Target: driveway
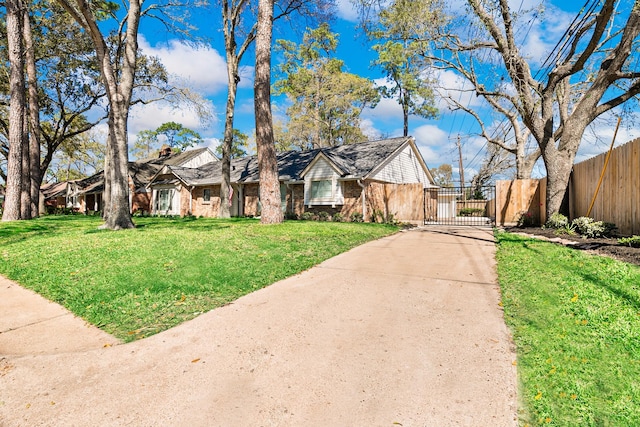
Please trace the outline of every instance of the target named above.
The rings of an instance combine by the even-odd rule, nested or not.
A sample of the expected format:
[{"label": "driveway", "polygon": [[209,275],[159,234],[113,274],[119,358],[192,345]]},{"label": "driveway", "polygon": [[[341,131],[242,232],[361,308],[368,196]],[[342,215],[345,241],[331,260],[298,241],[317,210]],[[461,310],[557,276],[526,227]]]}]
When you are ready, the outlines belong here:
[{"label": "driveway", "polygon": [[491,228],[433,228],[406,231],[355,248],[303,273],[243,297],[232,304],[207,313],[170,330],[131,344],[104,346],[110,336],[98,335],[89,349],[84,341],[81,350],[64,350],[66,341],[73,348],[73,334],[51,328],[46,334],[60,337],[58,349],[37,351],[38,334],[34,331],[29,351],[2,347],[2,336],[20,332],[18,327],[0,335],[0,408],[1,426],[404,426],[516,426],[516,358],[502,314],[495,270],[495,248]]}]

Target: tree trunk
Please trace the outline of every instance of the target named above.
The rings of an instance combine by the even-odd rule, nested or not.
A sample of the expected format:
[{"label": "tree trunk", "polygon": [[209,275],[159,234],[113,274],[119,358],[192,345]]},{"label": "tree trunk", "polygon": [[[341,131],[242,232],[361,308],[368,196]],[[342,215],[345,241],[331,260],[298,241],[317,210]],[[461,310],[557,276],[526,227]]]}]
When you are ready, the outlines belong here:
[{"label": "tree trunk", "polygon": [[526,144],[525,139],[516,137],[515,155],[516,169],[516,179],[530,179],[535,165],[538,159],[541,157],[540,150],[536,148],[533,152],[527,153],[526,150]]},{"label": "tree trunk", "polygon": [[103,227],[114,230],[134,228],[130,213],[129,198],[128,169],[128,154],[127,131],[128,105],[120,105],[116,102],[111,104],[113,112],[113,121],[110,156],[110,161],[111,165],[109,173],[110,180],[109,211]]},{"label": "tree trunk", "polygon": [[260,198],[262,205],[261,224],[274,224],[283,222],[283,215],[280,204],[280,188],[274,139],[270,97],[271,59],[271,48],[274,0],[259,0],[258,11],[258,21],[256,43],[255,80],[254,84],[255,102],[256,137],[260,185]]},{"label": "tree trunk", "polygon": [[[406,99],[404,94],[400,90],[400,97],[402,106],[403,114],[403,136],[406,137],[408,136],[409,122],[409,100],[410,99]],[[408,98],[408,94],[407,97]]]},{"label": "tree trunk", "polygon": [[[316,77],[314,80],[315,85],[314,102],[314,115],[316,131],[313,140],[313,144],[312,148],[317,149],[322,148],[323,144],[322,137],[322,120],[320,112],[321,98],[321,88],[320,77]],[[328,145],[333,145],[332,140],[327,141]],[[332,133],[328,132],[326,137],[331,138],[331,134]]]},{"label": "tree trunk", "polygon": [[238,74],[238,65],[237,58],[229,52],[227,52],[228,82],[228,93],[226,107],[225,126],[224,137],[222,147],[222,177],[220,191],[220,201],[218,217],[223,218],[230,218],[230,214],[229,197],[231,185],[230,178],[230,171],[231,153],[234,134],[233,133],[235,104],[237,92],[237,86],[239,79]]},{"label": "tree trunk", "polygon": [[575,156],[571,151],[565,150],[558,150],[554,143],[548,143],[542,154],[547,173],[546,202],[546,217],[550,218],[552,214],[559,212],[563,200],[567,189],[573,163]]},{"label": "tree trunk", "polygon": [[23,153],[25,143],[23,140],[24,136],[25,88],[24,74],[23,27],[22,0],[7,0],[5,4],[6,8],[6,18],[8,49],[8,56],[10,64],[10,97],[9,120],[9,155],[7,161],[7,172],[5,202],[2,220],[6,221],[21,220],[22,163]]},{"label": "tree trunk", "polygon": [[21,191],[20,216],[22,220],[31,219],[31,185],[30,168],[29,137],[28,127],[29,123],[27,115],[28,113],[26,102],[25,102],[23,114],[25,115],[23,122],[23,133],[22,137],[23,145],[22,153],[21,186]]},{"label": "tree trunk", "polygon": [[105,153],[103,175],[103,181],[102,214],[102,219],[107,222],[111,208],[111,186],[112,178],[111,174],[112,168],[111,150],[113,135],[112,129],[113,129],[111,114],[108,119],[109,123],[109,131],[107,137],[106,151]]},{"label": "tree trunk", "polygon": [[34,46],[29,16],[27,9],[25,7],[24,16],[24,36],[29,99],[28,103],[29,109],[29,162],[30,176],[31,218],[35,218],[39,216],[39,211],[40,187],[42,179],[40,172],[40,144],[41,140],[40,131],[38,88]]}]

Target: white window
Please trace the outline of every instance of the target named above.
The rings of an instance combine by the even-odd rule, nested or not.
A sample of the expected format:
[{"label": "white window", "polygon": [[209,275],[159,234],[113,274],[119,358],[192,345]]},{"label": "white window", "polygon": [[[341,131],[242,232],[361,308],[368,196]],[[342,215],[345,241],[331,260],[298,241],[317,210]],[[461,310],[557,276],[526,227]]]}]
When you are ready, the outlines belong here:
[{"label": "white window", "polygon": [[172,189],[157,189],[156,206],[156,211],[163,212],[169,212],[172,210],[172,206],[174,190]]},{"label": "white window", "polygon": [[343,204],[344,202],[341,183],[334,178],[329,179],[312,179],[305,182],[305,203],[307,206],[320,205],[329,205],[333,206]]},{"label": "white window", "polygon": [[319,180],[315,181],[311,181],[311,197],[312,201],[331,200],[333,197],[333,191],[332,180]]},{"label": "white window", "polygon": [[287,204],[287,188],[286,184],[281,183],[280,187],[281,201],[281,208],[282,212],[286,212]]}]

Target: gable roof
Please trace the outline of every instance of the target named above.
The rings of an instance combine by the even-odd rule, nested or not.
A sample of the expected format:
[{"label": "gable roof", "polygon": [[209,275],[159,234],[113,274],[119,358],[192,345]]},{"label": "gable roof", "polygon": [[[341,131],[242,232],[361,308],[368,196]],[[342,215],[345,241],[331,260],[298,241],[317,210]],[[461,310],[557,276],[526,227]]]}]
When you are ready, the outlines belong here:
[{"label": "gable roof", "polygon": [[66,196],[67,192],[68,183],[74,181],[65,181],[61,182],[43,184],[40,189],[45,198],[45,199],[49,199],[64,196]]},{"label": "gable roof", "polygon": [[[399,137],[348,145],[344,145],[321,149],[319,154],[323,155],[327,159],[334,165],[336,169],[342,171],[342,177],[365,178],[387,159],[410,141],[412,137]],[[301,178],[307,172],[307,168],[301,172]]]},{"label": "gable roof", "polygon": [[[400,137],[304,151],[291,151],[276,153],[280,181],[298,181],[302,180],[306,171],[316,158],[323,157],[333,164],[343,178],[359,179],[365,178],[395,153],[411,142],[412,137]],[[178,166],[166,165],[149,181],[151,183],[160,184],[160,176],[172,174],[187,186],[218,185],[222,179],[222,162],[216,161],[194,168],[186,168]],[[250,156],[231,160],[231,183],[250,183],[259,182],[259,174],[257,156]],[[163,180],[163,184],[171,181]]]},{"label": "gable roof", "polygon": [[[205,147],[193,149],[163,157],[156,157],[130,162],[128,166],[128,173],[134,185],[135,191],[139,191],[145,187],[158,172],[166,165],[182,165],[196,158],[210,149]],[[76,194],[83,194],[98,193],[104,191],[104,184],[103,171],[100,171],[95,174],[82,180],[70,181],[75,184],[75,190]],[[67,182],[63,182],[55,184],[63,186],[65,193]],[[44,190],[45,198],[49,198],[54,197]],[[217,160],[211,163],[218,162],[217,157],[211,156]]]},{"label": "gable roof", "polygon": [[[203,148],[198,148],[192,149],[178,153],[173,153],[167,156],[161,157],[154,157],[138,160],[132,163],[141,164],[169,165],[173,165],[177,166],[182,165],[197,157],[210,149],[205,147]],[[213,157],[217,159],[214,155]]]}]

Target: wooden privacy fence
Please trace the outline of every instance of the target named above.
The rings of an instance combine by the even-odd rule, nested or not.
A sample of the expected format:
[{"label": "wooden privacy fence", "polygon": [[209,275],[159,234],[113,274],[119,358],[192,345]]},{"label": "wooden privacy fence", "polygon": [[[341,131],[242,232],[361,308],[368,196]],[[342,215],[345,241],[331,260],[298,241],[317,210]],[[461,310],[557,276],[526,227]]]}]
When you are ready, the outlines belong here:
[{"label": "wooden privacy fence", "polygon": [[545,206],[546,179],[541,180],[535,179],[523,179],[525,180],[501,181],[496,181],[496,225],[505,226],[512,226],[517,225],[521,217],[525,217],[527,222],[531,225],[540,225],[546,222]]},{"label": "wooden privacy fence", "polygon": [[[622,235],[640,235],[640,138],[615,148],[612,152],[602,183],[590,215],[591,218],[615,224],[618,228],[618,233]],[[569,212],[572,219],[582,216],[586,216],[597,186],[598,181],[604,165],[607,152],[593,158],[574,165],[569,187]]]},{"label": "wooden privacy fence", "polygon": [[[620,235],[640,235],[640,139],[636,139],[613,150],[600,188],[589,216],[594,219],[615,224]],[[527,215],[532,224],[539,225],[546,223],[545,207],[546,179],[538,180],[496,181],[496,224],[509,226],[517,224],[522,215]],[[603,169],[607,152],[593,158],[574,165],[568,188],[568,198],[569,220],[586,215],[595,193],[600,176]]]},{"label": "wooden privacy fence", "polygon": [[372,182],[367,187],[367,219],[375,211],[382,213],[386,217],[392,215],[397,220],[408,222],[415,222],[424,221],[424,190],[422,184],[396,184]]}]

